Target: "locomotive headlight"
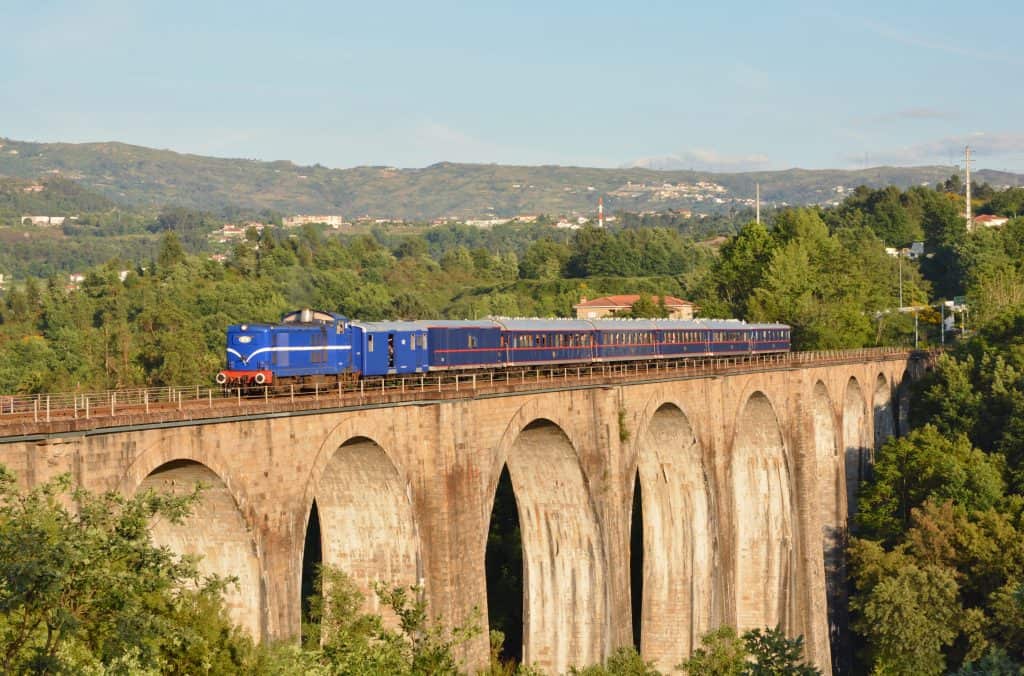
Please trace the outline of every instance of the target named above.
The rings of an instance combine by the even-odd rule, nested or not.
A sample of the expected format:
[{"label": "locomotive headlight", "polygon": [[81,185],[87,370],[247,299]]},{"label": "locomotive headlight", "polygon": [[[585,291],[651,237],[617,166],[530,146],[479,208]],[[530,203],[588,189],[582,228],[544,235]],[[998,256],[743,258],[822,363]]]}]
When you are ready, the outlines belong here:
[{"label": "locomotive headlight", "polygon": [[243,331],[247,331],[248,329],[248,325],[246,324],[242,324],[239,328]]},{"label": "locomotive headlight", "polygon": [[248,335],[238,336],[238,343],[243,344],[247,344],[251,342],[252,338],[252,337]]}]

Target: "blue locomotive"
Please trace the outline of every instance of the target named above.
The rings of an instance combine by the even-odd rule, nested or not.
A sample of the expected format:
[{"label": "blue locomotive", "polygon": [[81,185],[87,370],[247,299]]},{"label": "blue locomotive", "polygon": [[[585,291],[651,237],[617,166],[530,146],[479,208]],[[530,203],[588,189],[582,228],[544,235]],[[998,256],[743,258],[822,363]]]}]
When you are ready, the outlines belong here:
[{"label": "blue locomotive", "polygon": [[331,383],[365,377],[396,376],[432,372],[562,364],[583,364],[643,359],[753,355],[790,351],[790,328],[783,324],[750,324],[739,320],[597,319],[529,319],[443,320],[360,322],[332,313],[305,309],[286,314],[278,324],[239,324],[227,328],[227,367],[216,375],[216,381],[227,388],[295,384]]}]

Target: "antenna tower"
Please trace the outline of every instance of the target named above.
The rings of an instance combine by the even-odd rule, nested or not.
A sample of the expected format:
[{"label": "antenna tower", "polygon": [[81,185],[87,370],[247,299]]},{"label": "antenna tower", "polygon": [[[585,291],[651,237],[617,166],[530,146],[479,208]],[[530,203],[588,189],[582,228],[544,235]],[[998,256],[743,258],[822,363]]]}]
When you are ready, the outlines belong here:
[{"label": "antenna tower", "polygon": [[759,183],[755,183],[755,215],[756,223],[760,225],[760,200]]},{"label": "antenna tower", "polygon": [[603,197],[599,196],[598,213],[599,228],[604,228],[603,198]]}]

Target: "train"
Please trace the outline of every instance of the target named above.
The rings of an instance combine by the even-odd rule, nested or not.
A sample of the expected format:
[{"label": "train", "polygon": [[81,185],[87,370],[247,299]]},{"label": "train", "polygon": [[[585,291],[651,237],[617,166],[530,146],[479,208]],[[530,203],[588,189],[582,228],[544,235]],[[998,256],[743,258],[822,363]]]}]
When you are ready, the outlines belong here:
[{"label": "train", "polygon": [[774,323],[750,323],[734,319],[631,319],[493,318],[474,320],[356,321],[332,312],[303,309],[286,313],[278,324],[258,323],[229,325],[226,334],[226,367],[216,374],[215,382],[228,389],[346,382],[352,380],[442,372],[571,365],[672,358],[762,355],[790,351],[790,326]]}]

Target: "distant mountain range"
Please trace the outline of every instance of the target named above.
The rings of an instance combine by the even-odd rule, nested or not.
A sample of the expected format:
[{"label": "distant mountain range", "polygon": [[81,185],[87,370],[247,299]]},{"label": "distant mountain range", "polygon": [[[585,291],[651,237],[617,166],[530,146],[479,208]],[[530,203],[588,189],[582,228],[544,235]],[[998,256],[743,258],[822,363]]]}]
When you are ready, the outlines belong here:
[{"label": "distant mountain range", "polygon": [[[762,203],[798,205],[835,203],[856,185],[906,187],[919,184],[934,185],[956,171],[950,166],[880,167],[861,170],[790,170],[731,173],[625,168],[609,169],[576,167],[438,163],[425,168],[363,167],[336,170],[320,166],[299,166],[287,161],[262,161],[207,157],[117,143],[33,143],[0,138],[0,176],[34,178],[57,173],[120,203],[149,209],[172,205],[211,210],[230,208],[271,209],[287,214],[304,213],[424,220],[445,217],[468,218],[506,217],[527,214],[595,214],[599,195],[603,197],[606,212],[682,209],[711,213],[752,206],[756,183],[760,183]],[[998,186],[1024,186],[1024,175],[983,170],[975,172],[976,180]]]}]

